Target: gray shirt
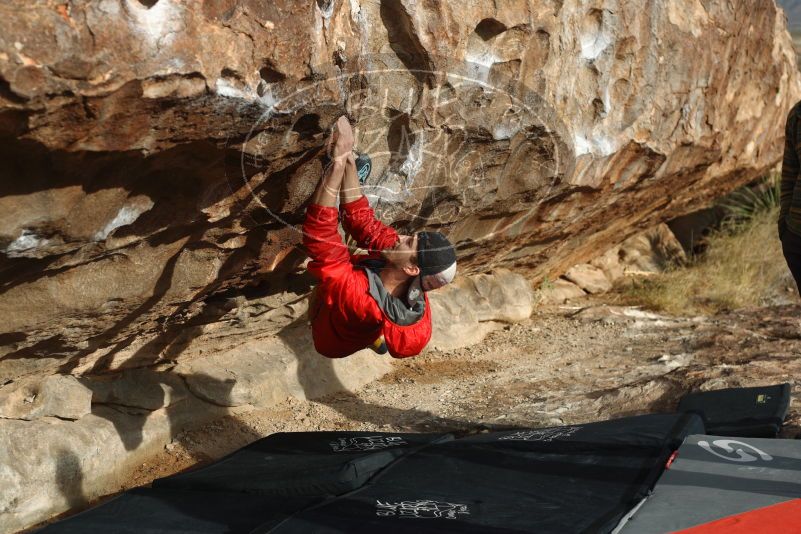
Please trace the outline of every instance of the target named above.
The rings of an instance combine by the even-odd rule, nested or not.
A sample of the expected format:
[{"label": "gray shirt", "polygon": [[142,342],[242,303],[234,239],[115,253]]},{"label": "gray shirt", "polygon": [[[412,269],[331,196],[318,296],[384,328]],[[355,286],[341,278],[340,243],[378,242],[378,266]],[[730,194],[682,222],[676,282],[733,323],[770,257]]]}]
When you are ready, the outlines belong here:
[{"label": "gray shirt", "polygon": [[386,290],[380,277],[380,271],[384,266],[386,262],[371,259],[359,263],[364,269],[368,279],[370,293],[380,307],[390,319],[394,323],[401,326],[407,326],[415,323],[423,316],[425,309],[425,301],[423,293],[418,283],[413,282],[404,298],[399,298],[394,296]]}]

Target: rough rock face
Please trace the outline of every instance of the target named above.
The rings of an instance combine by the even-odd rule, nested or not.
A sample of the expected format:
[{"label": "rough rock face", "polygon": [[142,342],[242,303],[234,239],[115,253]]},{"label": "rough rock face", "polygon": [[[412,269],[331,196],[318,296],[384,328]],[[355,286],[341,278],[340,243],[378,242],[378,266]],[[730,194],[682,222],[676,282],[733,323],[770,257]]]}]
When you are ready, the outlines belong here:
[{"label": "rough rock face", "polygon": [[84,386],[74,377],[70,375],[51,375],[43,378],[33,377],[15,382],[0,390],[0,418],[31,420],[47,417],[57,417],[63,419],[76,420],[91,412],[91,405],[93,397],[92,390]]},{"label": "rough rock face", "polygon": [[[379,214],[403,231],[440,227],[459,247],[461,274],[476,274],[498,267],[517,269],[534,282],[556,276],[642,230],[697,207],[759,175],[779,161],[785,113],[801,93],[786,21],[772,0],[745,1],[668,0],[657,2],[574,0],[477,0],[470,3],[402,0],[235,1],[111,0],[33,3],[15,0],[0,7],[0,138],[0,389],[37,375],[74,374],[91,383],[129,368],[181,375],[181,382],[150,380],[145,390],[129,384],[95,385],[92,402],[162,412],[181,396],[203,405],[247,403],[299,390],[286,364],[310,372],[317,363],[302,332],[305,297],[312,283],[304,274],[297,224],[321,170],[325,132],[339,114],[349,112],[357,128],[357,148],[372,155],[374,167],[366,189]],[[280,390],[252,392],[249,385],[227,379],[207,351],[231,351],[242,365],[267,361],[259,376],[288,372]],[[35,517],[33,508],[17,514],[19,526]],[[44,422],[12,421],[16,437],[26,426]],[[346,362],[338,372],[345,377],[360,366]],[[19,504],[1,501],[0,514]],[[152,435],[170,434],[171,422]],[[248,341],[257,352],[236,349]],[[362,379],[381,372],[377,364]],[[329,390],[315,382],[309,391]]]},{"label": "rough rock face", "polygon": [[440,3],[399,0],[294,2],[105,0],[94,2],[6,4],[0,48],[3,176],[0,181],[1,315],[0,377],[7,380],[39,372],[104,372],[122,365],[141,366],[178,355],[169,349],[186,321],[215,322],[235,308],[225,300],[241,288],[280,301],[287,290],[304,293],[311,281],[295,274],[304,258],[296,228],[320,170],[324,132],[338,114],[348,111],[356,121],[359,148],[372,153],[375,167],[367,188],[382,216],[404,230],[440,226],[458,243],[463,274],[501,266],[525,269],[535,282],[591,257],[640,230],[694,208],[763,172],[780,158],[783,116],[800,91],[784,17],[772,1],[723,3],[680,0],[652,3],[530,0],[504,2]]}]

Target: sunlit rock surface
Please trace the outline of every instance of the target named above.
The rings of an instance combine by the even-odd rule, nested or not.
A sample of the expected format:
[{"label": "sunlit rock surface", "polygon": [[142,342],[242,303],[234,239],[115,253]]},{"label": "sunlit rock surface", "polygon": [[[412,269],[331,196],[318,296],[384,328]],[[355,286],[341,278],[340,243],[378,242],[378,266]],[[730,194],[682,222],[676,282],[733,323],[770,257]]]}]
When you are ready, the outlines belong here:
[{"label": "sunlit rock surface", "polygon": [[800,92],[784,18],[772,2],[703,3],[697,0],[616,3],[529,1],[455,3],[385,2],[205,2],[107,0],[56,5],[21,2],[5,4],[0,61],[4,174],[0,186],[0,243],[2,247],[0,376],[6,380],[37,372],[102,372],[125,363],[116,355],[127,349],[131,366],[144,366],[164,357],[185,321],[213,322],[232,315],[225,299],[242,288],[280,300],[289,287],[305,293],[311,281],[298,275],[304,255],[297,247],[303,209],[321,171],[323,138],[335,117],[347,110],[356,121],[359,148],[373,155],[374,168],[366,189],[382,216],[406,231],[436,225],[458,244],[463,274],[500,266],[522,270],[536,282],[590,258],[639,231],[698,206],[762,173],[780,159],[784,114]]},{"label": "sunlit rock surface", "polygon": [[[176,416],[181,401],[207,411],[285,394],[312,396],[330,389],[307,378],[317,363],[305,337],[305,296],[313,283],[304,273],[299,228],[305,205],[321,173],[327,129],[339,114],[348,113],[356,124],[358,149],[371,154],[374,167],[365,189],[381,217],[406,232],[432,226],[446,232],[459,248],[461,275],[476,274],[500,267],[516,270],[536,284],[595,257],[634,234],[696,208],[765,172],[781,158],[784,116],[801,92],[785,18],[772,1],[529,1],[419,2],[408,0],[233,1],[107,0],[55,3],[17,0],[0,4],[0,318],[0,387],[51,374],[75,374],[94,387],[94,412],[77,421],[120,432],[119,451],[131,451],[167,436],[191,417]],[[219,351],[254,358],[242,345],[259,342],[266,362],[261,377],[280,367],[283,390],[256,390],[224,379],[212,356]],[[72,504],[69,498],[30,500],[4,492],[0,523],[15,528]],[[148,381],[155,398],[125,384],[101,384],[102,380],[143,367],[183,378]],[[358,363],[343,363],[331,374],[334,387],[355,387],[381,373],[380,363],[360,373]],[[83,491],[92,496],[112,487],[113,471],[93,477],[85,471],[109,469],[109,461],[92,459],[83,471]],[[112,405],[153,411],[151,427],[137,422],[133,441]],[[24,477],[0,459],[0,486],[20,488]],[[77,439],[61,464],[69,466],[90,441]],[[39,421],[12,421],[16,437],[28,426],[51,430]],[[97,419],[96,410],[114,411],[113,417]],[[32,487],[53,479],[49,470]]]}]

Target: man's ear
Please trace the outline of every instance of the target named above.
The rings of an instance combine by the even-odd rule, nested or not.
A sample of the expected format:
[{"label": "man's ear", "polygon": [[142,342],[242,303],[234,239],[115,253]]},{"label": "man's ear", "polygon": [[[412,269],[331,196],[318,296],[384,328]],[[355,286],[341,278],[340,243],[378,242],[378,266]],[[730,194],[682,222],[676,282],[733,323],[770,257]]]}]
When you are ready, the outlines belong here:
[{"label": "man's ear", "polygon": [[409,276],[417,276],[420,274],[420,270],[419,266],[412,264],[407,264],[403,269],[404,272]]}]

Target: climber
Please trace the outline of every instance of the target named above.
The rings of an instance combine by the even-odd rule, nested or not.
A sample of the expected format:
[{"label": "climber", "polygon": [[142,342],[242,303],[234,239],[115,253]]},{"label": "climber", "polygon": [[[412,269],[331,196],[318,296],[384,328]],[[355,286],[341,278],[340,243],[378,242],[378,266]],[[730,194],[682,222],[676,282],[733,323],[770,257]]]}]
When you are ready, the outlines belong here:
[{"label": "climber", "polygon": [[[426,292],[445,285],[454,279],[456,271],[456,254],[454,248],[444,235],[438,232],[419,232],[414,235],[398,235],[395,230],[377,220],[360,186],[356,158],[353,153],[354,136],[347,117],[339,117],[329,140],[331,160],[307,208],[303,231],[303,242],[311,258],[307,270],[320,281],[311,298],[309,312],[315,348],[322,355],[332,358],[344,357],[369,346],[381,355],[389,351],[392,357],[401,358],[419,354],[431,337],[431,310]],[[336,206],[338,195],[343,228],[367,254],[351,256],[338,231],[339,211]]]},{"label": "climber", "polygon": [[801,116],[801,101],[791,109],[788,115],[785,131],[785,144],[781,175],[780,196],[780,214],[778,224],[779,237],[781,242],[784,256],[801,294],[801,181],[798,176],[801,169],[801,158],[799,154],[801,147],[801,133],[799,129],[799,120]]}]

